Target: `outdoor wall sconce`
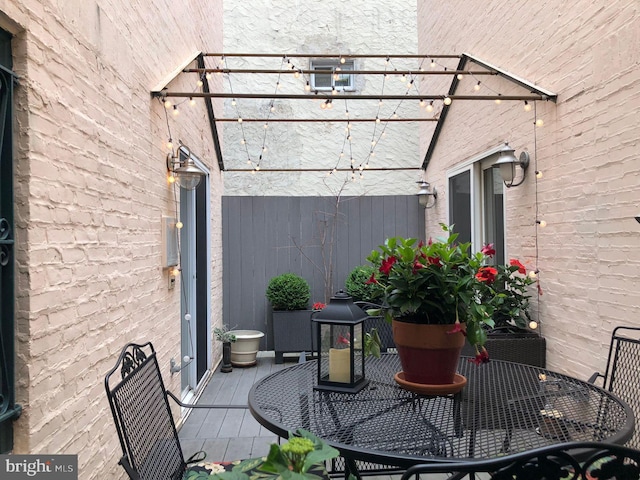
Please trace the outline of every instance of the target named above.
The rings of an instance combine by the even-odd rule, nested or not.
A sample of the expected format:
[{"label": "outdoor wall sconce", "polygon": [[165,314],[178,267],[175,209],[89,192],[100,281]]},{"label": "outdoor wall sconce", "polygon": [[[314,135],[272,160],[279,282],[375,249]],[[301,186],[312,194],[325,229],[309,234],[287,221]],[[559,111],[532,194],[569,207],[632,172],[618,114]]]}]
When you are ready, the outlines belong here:
[{"label": "outdoor wall sconce", "polygon": [[344,393],[356,393],[365,387],[369,382],[365,378],[364,327],[364,320],[370,317],[362,309],[353,303],[352,298],[341,290],[332,297],[326,307],[312,314],[312,320],[315,329],[317,354],[317,385],[315,390]]},{"label": "outdoor wall sconce", "polygon": [[[501,176],[506,187],[508,188],[521,185],[524,181],[526,176],[526,171],[529,165],[530,159],[529,153],[525,151],[521,152],[519,158],[516,158],[514,148],[513,150],[506,142],[505,145],[500,152],[500,156],[494,166],[499,167]],[[518,165],[522,171],[522,177],[518,183],[513,183],[516,175],[516,165]]]},{"label": "outdoor wall sconce", "polygon": [[167,164],[167,170],[172,173],[178,186],[187,190],[194,190],[199,184],[205,173],[196,166],[189,151],[183,146],[182,146],[175,157],[173,153],[169,153],[166,160]]},{"label": "outdoor wall sconce", "polygon": [[[419,204],[425,208],[430,208],[434,206],[436,202],[437,196],[437,192],[435,188],[430,189],[430,183],[424,180],[421,180],[417,182],[419,185],[419,190],[416,195],[418,196]],[[429,203],[430,197],[433,197],[433,202]]]}]

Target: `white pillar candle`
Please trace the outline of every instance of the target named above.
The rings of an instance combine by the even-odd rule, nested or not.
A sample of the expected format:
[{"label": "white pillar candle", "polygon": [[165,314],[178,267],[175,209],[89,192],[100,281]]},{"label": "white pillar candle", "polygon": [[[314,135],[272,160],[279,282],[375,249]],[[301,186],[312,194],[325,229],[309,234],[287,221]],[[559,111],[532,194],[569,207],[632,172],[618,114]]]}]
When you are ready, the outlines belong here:
[{"label": "white pillar candle", "polygon": [[350,373],[351,367],[350,348],[345,348],[341,349],[331,348],[329,351],[329,381],[335,382],[348,383],[350,382]]}]

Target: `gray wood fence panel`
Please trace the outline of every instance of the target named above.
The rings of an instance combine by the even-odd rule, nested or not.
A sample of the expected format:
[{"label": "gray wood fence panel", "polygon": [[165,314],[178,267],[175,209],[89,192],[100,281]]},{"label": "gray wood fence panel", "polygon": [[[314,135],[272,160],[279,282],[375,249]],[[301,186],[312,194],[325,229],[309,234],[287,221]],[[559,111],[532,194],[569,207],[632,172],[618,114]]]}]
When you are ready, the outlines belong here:
[{"label": "gray wood fence panel", "polygon": [[[338,215],[334,216],[336,199],[332,197],[245,197],[224,196],[222,200],[223,278],[223,323],[235,329],[254,329],[266,332],[261,349],[272,349],[273,343],[271,328],[270,306],[264,294],[270,277],[287,272],[299,274],[309,282],[312,292],[310,304],[317,301],[325,301],[321,234],[323,228],[330,228],[335,216],[336,222],[335,242],[333,246],[333,293],[343,288],[346,277],[355,266],[365,264],[367,255],[388,237],[397,236],[424,238],[424,209],[420,207],[415,195],[402,196],[344,197],[340,201]],[[327,238],[325,252],[329,247]]]}]

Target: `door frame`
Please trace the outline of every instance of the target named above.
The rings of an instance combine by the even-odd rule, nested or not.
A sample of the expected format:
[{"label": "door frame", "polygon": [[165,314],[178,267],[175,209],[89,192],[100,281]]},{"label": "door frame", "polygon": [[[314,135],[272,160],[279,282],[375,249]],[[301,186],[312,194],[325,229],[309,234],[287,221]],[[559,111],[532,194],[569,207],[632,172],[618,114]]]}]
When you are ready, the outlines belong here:
[{"label": "door frame", "polygon": [[[200,285],[200,291],[211,292],[211,223],[210,192],[210,173],[207,167],[186,148],[180,147],[183,153],[191,156],[196,166],[205,173],[199,186],[193,190],[180,189],[180,219],[183,225],[180,233],[181,283],[180,287],[181,337],[181,355],[184,367],[181,372],[181,384],[182,398],[187,401],[194,397],[210,369],[212,356],[211,335],[211,295],[198,295],[198,281],[204,282]],[[205,368],[198,378],[198,365],[204,358]],[[197,236],[196,229],[204,227],[204,235]],[[198,238],[204,239],[204,245],[198,245]],[[204,339],[198,337],[198,332],[205,335]],[[184,362],[184,357],[189,357],[189,362]],[[198,321],[205,324],[199,326]]]}]

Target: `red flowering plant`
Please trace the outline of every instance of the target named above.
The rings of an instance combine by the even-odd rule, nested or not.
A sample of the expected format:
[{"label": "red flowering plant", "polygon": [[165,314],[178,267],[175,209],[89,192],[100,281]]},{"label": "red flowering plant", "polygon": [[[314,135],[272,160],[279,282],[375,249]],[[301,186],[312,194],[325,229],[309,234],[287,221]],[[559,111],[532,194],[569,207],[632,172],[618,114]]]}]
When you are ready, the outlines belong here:
[{"label": "red flowering plant", "polygon": [[457,243],[458,234],[453,233],[452,227],[441,225],[448,237],[423,243],[411,238],[392,237],[366,258],[377,269],[367,282],[378,287],[384,299],[383,309],[369,314],[383,314],[389,323],[393,318],[400,321],[424,324],[454,324],[451,333],[462,332],[466,335],[467,341],[476,348],[476,363],[488,362],[488,354],[483,346],[487,337],[486,329],[494,326],[493,313],[492,286],[498,273],[497,268],[487,265],[489,258],[496,252],[488,245],[481,252],[471,253],[471,243]]},{"label": "red flowering plant", "polygon": [[491,302],[494,308],[493,317],[496,327],[506,328],[515,327],[526,330],[531,320],[529,309],[529,301],[530,297],[528,287],[536,281],[527,275],[526,267],[517,259],[511,259],[508,265],[495,265],[495,278],[491,285],[481,293],[481,302]]}]

